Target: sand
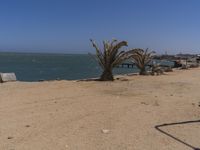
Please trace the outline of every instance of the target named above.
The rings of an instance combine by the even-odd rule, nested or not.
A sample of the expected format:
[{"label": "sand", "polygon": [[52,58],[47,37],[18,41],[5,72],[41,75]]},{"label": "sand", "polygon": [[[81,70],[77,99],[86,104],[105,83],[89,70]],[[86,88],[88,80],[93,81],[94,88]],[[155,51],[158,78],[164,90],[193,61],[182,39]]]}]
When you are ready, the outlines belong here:
[{"label": "sand", "polygon": [[[155,126],[167,123],[176,123],[186,121],[194,121],[200,119],[200,69],[192,69],[188,70],[177,71],[160,76],[123,76],[123,79],[128,79],[128,81],[122,80],[117,80],[113,82],[99,82],[93,81],[89,82],[65,81],[39,82],[17,82],[0,84],[0,150],[176,150],[189,150],[193,147],[200,148],[200,122],[186,122],[182,124],[164,126],[159,128],[176,138],[174,139],[166,135],[155,129]],[[189,144],[189,146],[176,140],[177,139]]]}]

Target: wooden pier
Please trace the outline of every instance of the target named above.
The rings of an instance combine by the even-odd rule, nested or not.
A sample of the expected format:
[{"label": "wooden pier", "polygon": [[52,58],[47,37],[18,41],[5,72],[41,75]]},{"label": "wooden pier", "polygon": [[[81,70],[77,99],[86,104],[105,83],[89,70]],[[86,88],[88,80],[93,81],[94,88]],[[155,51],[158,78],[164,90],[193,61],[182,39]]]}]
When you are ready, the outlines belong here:
[{"label": "wooden pier", "polygon": [[[116,67],[118,68],[134,68],[136,65],[133,63],[123,63],[120,65]],[[161,67],[165,68],[169,68],[171,66],[165,65],[158,65]],[[153,65],[151,64],[147,64],[149,65],[145,65],[151,68]]]},{"label": "wooden pier", "polygon": [[120,68],[132,68],[136,65],[133,63],[123,63],[120,65],[116,67]]}]

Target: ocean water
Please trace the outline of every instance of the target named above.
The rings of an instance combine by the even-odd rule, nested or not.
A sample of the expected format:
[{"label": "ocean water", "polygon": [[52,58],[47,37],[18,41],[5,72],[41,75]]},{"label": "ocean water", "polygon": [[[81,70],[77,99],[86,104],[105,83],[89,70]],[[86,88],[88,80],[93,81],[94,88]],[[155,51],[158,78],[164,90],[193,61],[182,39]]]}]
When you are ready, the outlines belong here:
[{"label": "ocean water", "polygon": [[[16,75],[18,80],[23,81],[27,81],[50,80],[54,80],[59,79],[70,80],[90,78],[99,77],[101,74],[101,69],[98,65],[95,59],[91,56],[87,54],[44,54],[24,53],[0,53],[0,72],[14,72]],[[137,68],[115,68],[114,70],[114,74],[124,74],[129,73],[138,72]]]}]

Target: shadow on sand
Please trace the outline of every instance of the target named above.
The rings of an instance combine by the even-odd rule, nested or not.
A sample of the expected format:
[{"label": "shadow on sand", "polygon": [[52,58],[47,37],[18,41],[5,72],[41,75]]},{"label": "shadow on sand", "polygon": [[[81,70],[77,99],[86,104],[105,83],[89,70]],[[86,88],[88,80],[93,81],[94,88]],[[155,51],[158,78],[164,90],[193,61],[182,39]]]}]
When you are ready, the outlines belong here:
[{"label": "shadow on sand", "polygon": [[185,142],[180,139],[179,139],[171,134],[166,132],[161,129],[163,127],[176,125],[187,124],[196,123],[200,123],[200,120],[195,120],[193,121],[186,121],[182,122],[170,123],[166,124],[158,125],[155,126],[155,129],[164,134],[168,136],[169,137],[170,137],[178,142],[183,144],[188,147],[194,150],[200,150],[200,148],[195,147]]}]

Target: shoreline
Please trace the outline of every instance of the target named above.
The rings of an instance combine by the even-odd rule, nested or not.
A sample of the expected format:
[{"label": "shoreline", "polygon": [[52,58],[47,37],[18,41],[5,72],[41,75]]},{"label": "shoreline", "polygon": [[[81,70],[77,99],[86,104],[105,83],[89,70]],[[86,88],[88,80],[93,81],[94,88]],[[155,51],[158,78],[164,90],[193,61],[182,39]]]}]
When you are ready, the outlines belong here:
[{"label": "shoreline", "polygon": [[[114,82],[112,81],[99,81],[99,77],[93,77],[95,78],[90,78],[78,79],[74,79],[70,80],[66,79],[58,79],[46,80],[40,79],[42,80],[32,81],[24,81],[20,80],[14,81],[9,81],[12,82],[23,82],[27,83],[25,82],[30,83],[28,82],[32,83],[37,82],[35,83],[40,82],[49,82],[64,81],[80,82],[83,81],[83,82],[86,81],[91,81],[106,82]],[[119,80],[121,78],[135,76],[139,76],[143,77],[143,76],[147,77],[150,76],[157,76],[168,75],[166,74],[171,73],[169,72],[164,72],[163,74],[159,75],[150,75],[152,74],[146,75],[139,75],[139,72],[133,72],[133,73],[117,74],[113,75],[115,80]],[[177,68],[173,68],[171,72],[190,70],[192,69],[196,69],[194,68],[183,69]],[[5,83],[7,83],[6,81]]]}]

